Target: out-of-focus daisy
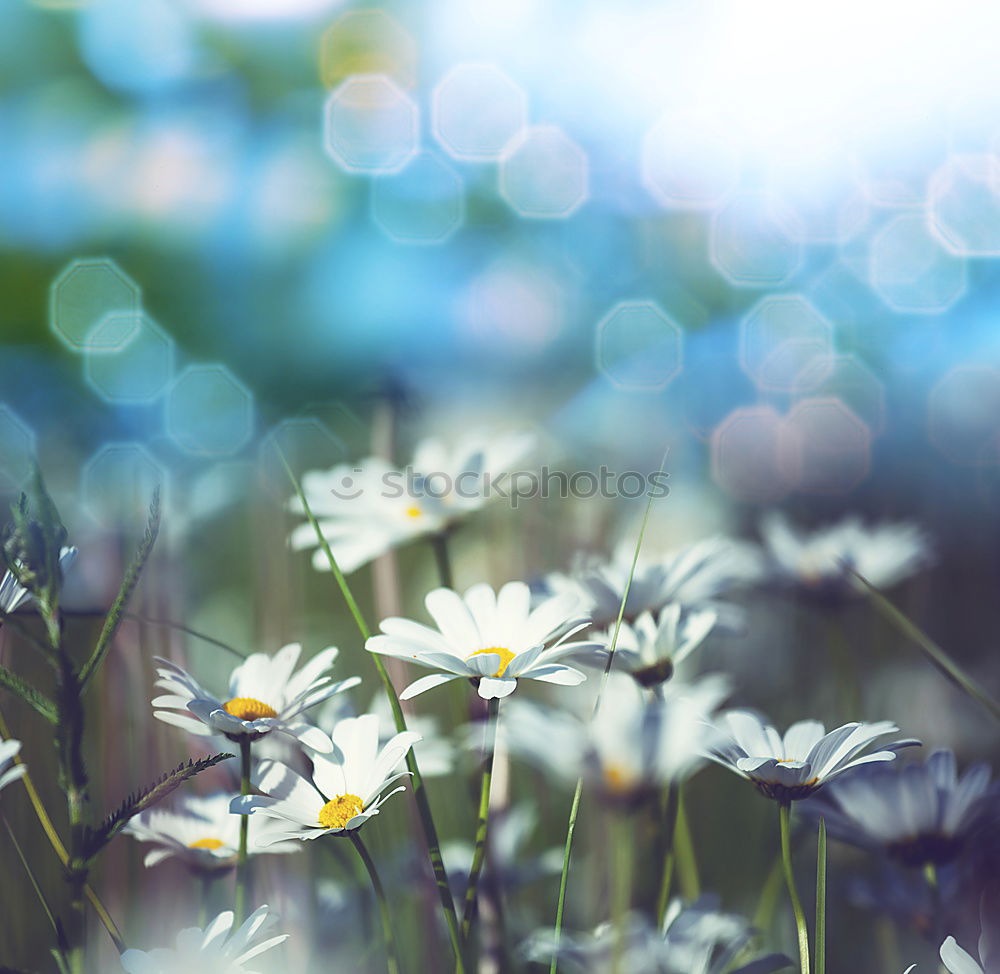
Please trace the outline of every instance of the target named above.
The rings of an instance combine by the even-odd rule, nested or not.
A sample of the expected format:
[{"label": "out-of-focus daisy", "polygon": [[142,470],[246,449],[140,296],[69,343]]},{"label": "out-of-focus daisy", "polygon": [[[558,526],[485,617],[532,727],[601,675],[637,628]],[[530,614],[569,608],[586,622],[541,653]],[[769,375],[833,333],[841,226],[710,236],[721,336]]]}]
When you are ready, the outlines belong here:
[{"label": "out-of-focus daisy", "polygon": [[512,753],[543,769],[547,774],[571,786],[582,775],[592,782],[609,801],[634,804],[656,793],[663,784],[683,781],[703,765],[706,753],[720,737],[709,722],[728,691],[726,679],[713,675],[686,685],[665,684],[661,698],[652,698],[625,674],[612,674],[605,686],[597,713],[592,720],[583,720],[565,712],[526,701],[511,701],[501,719],[501,732]]},{"label": "out-of-focus daisy", "polygon": [[[406,714],[407,728],[419,734],[421,738],[413,745],[413,752],[419,764],[422,778],[439,777],[449,774],[454,770],[457,750],[455,743],[441,732],[438,719],[434,716],[418,714]],[[359,715],[348,695],[339,695],[326,702],[318,714],[317,725],[327,733],[331,734],[339,721]],[[378,692],[373,697],[365,713],[374,714],[379,718],[380,735],[379,742],[381,746],[385,744],[397,733],[388,699],[384,692]]]},{"label": "out-of-focus daisy", "polygon": [[[6,614],[13,613],[31,597],[31,592],[19,581],[16,572],[7,568],[0,580],[0,611]],[[76,557],[78,552],[76,547],[63,546],[60,552],[59,566],[63,576],[68,571]]]},{"label": "out-of-focus daisy", "polygon": [[[671,678],[677,667],[702,644],[714,627],[718,619],[718,613],[711,609],[685,611],[681,604],[675,602],[666,606],[655,621],[652,613],[642,613],[631,626],[624,621],[620,627],[612,666],[629,673],[641,686],[648,688],[656,686]],[[589,661],[598,665],[605,665],[608,651],[601,650],[589,656]],[[612,625],[599,639],[609,647],[614,637],[615,625]]]},{"label": "out-of-focus daisy", "polygon": [[[624,619],[632,621],[645,612],[657,612],[670,602],[696,607],[713,607],[726,624],[734,624],[738,614],[734,607],[717,603],[718,598],[732,588],[756,579],[759,573],[759,560],[750,547],[722,537],[712,537],[680,548],[656,558],[639,557],[625,604]],[[555,594],[568,592],[576,595],[596,626],[606,627],[616,621],[632,568],[634,545],[621,543],[609,562],[590,557],[580,557],[569,574],[553,573],[544,579],[546,590]]]},{"label": "out-of-focus daisy", "polygon": [[[226,870],[236,865],[240,834],[240,817],[230,813],[231,793],[220,792],[205,796],[187,795],[172,809],[155,808],[132,818],[124,831],[139,841],[152,844],[154,848],[145,855],[144,865],[149,868],[169,858],[175,858],[193,871],[211,873]],[[300,847],[296,843],[262,844],[260,840],[268,831],[257,827],[249,835],[249,854],[297,852]]]},{"label": "out-of-focus daisy", "polygon": [[950,974],[992,974],[1000,968],[1000,957],[995,949],[991,950],[990,940],[984,930],[979,942],[979,953],[980,961],[978,961],[958,944],[954,937],[950,936],[941,944],[939,952],[941,960]]},{"label": "out-of-focus daisy", "polygon": [[273,927],[275,919],[265,904],[259,908],[234,932],[234,914],[229,911],[221,913],[204,929],[195,927],[182,930],[177,934],[175,948],[158,948],[147,952],[133,949],[125,951],[121,956],[122,969],[130,974],[258,974],[246,964],[287,940],[288,935],[278,935],[265,939],[260,939]]},{"label": "out-of-focus daisy", "polygon": [[924,764],[911,764],[901,770],[885,767],[869,768],[841,778],[808,803],[807,813],[824,816],[830,835],[867,849],[881,850],[906,865],[942,865],[955,859],[967,841],[995,813],[996,788],[990,788],[990,769],[983,763],[972,767],[959,779],[953,752],[942,750],[933,753]]},{"label": "out-of-focus daisy", "polygon": [[[499,480],[530,452],[536,441],[531,434],[516,433],[498,435],[472,434],[450,449],[437,439],[423,440],[416,448],[412,462],[404,471],[372,456],[355,465],[339,465],[327,471],[312,471],[302,476],[302,490],[342,571],[350,572],[392,548],[424,536],[441,534],[494,498],[505,495]],[[295,550],[317,548],[318,541],[314,527],[308,521],[295,527],[289,539]],[[315,551],[312,563],[317,570],[328,571],[330,567],[322,550]],[[298,496],[290,501],[294,513],[305,514]]]},{"label": "out-of-focus daisy", "polygon": [[920,743],[912,739],[893,741],[877,752],[862,754],[876,739],[900,731],[896,725],[887,721],[869,723],[859,722],[849,723],[827,733],[823,724],[812,719],[794,723],[783,735],[752,712],[735,710],[724,715],[716,725],[723,734],[722,742],[709,750],[709,757],[753,783],[761,793],[782,803],[804,799],[842,772],[868,763],[893,760],[898,749]]},{"label": "out-of-focus daisy", "polygon": [[487,584],[474,585],[462,596],[450,589],[439,588],[426,595],[425,604],[438,629],[405,619],[389,617],[381,622],[382,634],[371,637],[365,646],[369,651],[410,661],[442,671],[417,680],[399,695],[406,700],[431,688],[462,677],[477,682],[479,695],[485,699],[504,697],[513,692],[519,679],[530,679],[563,685],[577,685],[585,679],[584,673],[558,662],[564,657],[598,648],[600,643],[592,641],[568,641],[571,636],[588,626],[589,620],[580,613],[576,597],[568,594],[548,598],[532,609],[529,587],[522,582],[510,582],[496,592]]},{"label": "out-of-focus daisy", "polygon": [[152,701],[155,715],[159,719],[200,736],[222,733],[237,742],[242,738],[257,739],[272,732],[287,735],[317,750],[329,749],[329,738],[302,718],[305,711],[333,695],[360,684],[360,678],[354,677],[335,682],[328,673],[339,653],[338,648],[330,647],[322,651],[293,673],[301,651],[300,644],[288,644],[271,657],[261,653],[252,654],[231,673],[226,700],[221,699],[208,692],[183,669],[170,661],[157,657],[159,679],[155,685],[167,692]]},{"label": "out-of-focus daisy", "polygon": [[555,954],[572,969],[587,974],[611,970],[616,956],[621,970],[646,974],[719,974],[732,970],[732,974],[768,974],[792,965],[785,955],[774,954],[759,958],[735,971],[730,967],[750,941],[753,931],[749,923],[741,917],[719,911],[715,897],[703,897],[685,909],[679,901],[672,903],[665,917],[662,930],[657,932],[637,915],[629,916],[624,938],[613,924],[602,924],[589,936],[564,935],[557,948],[550,932],[536,933],[525,949],[531,960],[544,960]]},{"label": "out-of-focus daisy", "polygon": [[409,773],[395,771],[419,736],[413,731],[400,732],[379,750],[379,720],[374,714],[340,720],[322,752],[314,755],[312,781],[307,780],[285,765],[264,761],[258,767],[254,783],[263,796],[241,796],[232,800],[231,811],[236,814],[257,814],[278,820],[282,824],[260,839],[260,843],[271,843],[287,839],[307,840],[357,829],[379,812],[380,805],[390,796],[405,789],[400,786],[387,793],[385,789]]},{"label": "out-of-focus daisy", "polygon": [[831,526],[809,533],[797,530],[781,513],[773,512],[763,518],[760,528],[772,578],[779,584],[794,587],[801,592],[823,598],[841,598],[854,592],[853,578],[848,571],[847,566],[865,577],[875,587],[888,588],[909,577],[930,561],[929,541],[917,526],[906,523],[888,523],[867,527],[857,518],[849,517]]},{"label": "out-of-focus daisy", "polygon": [[20,741],[15,739],[0,740],[0,790],[22,777],[28,769],[24,763],[15,764],[14,759],[20,751],[22,745]]}]

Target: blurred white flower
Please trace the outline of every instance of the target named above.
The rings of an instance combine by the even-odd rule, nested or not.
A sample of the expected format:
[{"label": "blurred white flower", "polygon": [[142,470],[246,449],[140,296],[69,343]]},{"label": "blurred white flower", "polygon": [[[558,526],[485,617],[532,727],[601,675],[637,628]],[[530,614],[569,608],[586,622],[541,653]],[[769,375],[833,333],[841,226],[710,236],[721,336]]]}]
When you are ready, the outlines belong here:
[{"label": "blurred white flower", "polygon": [[953,752],[942,750],[933,753],[924,764],[911,764],[902,769],[886,767],[870,768],[841,778],[807,803],[804,811],[824,817],[830,835],[863,848],[881,850],[906,865],[915,866],[927,863],[942,865],[956,858],[968,840],[995,813],[996,788],[990,788],[990,768],[984,764],[974,765],[959,779]]},{"label": "blurred white flower", "polygon": [[411,730],[397,734],[379,750],[379,720],[374,714],[340,720],[322,752],[314,755],[311,782],[284,765],[268,761],[260,762],[253,783],[264,795],[244,795],[232,800],[230,808],[234,814],[258,814],[278,820],[283,824],[259,840],[264,844],[289,839],[311,840],[323,835],[358,829],[379,811],[380,805],[392,795],[405,789],[401,786],[385,794],[385,789],[409,773],[395,771],[419,736]]},{"label": "blurred white flower", "polygon": [[302,650],[300,644],[288,644],[271,657],[261,653],[252,654],[233,670],[229,680],[228,699],[223,701],[202,688],[185,670],[170,661],[157,657],[159,679],[155,685],[168,693],[152,700],[153,708],[169,708],[154,711],[154,717],[205,738],[219,732],[236,741],[245,736],[255,740],[273,731],[293,738],[317,750],[329,749],[329,738],[302,718],[303,712],[335,694],[360,684],[360,678],[352,677],[335,683],[328,673],[339,653],[337,648],[329,646],[292,674]]},{"label": "blurred white flower", "polygon": [[121,956],[122,969],[130,974],[260,974],[245,964],[287,940],[287,935],[277,935],[265,940],[260,939],[273,926],[275,919],[265,904],[257,909],[240,928],[233,932],[234,914],[229,911],[221,913],[204,929],[195,927],[182,930],[177,934],[175,948],[158,948],[147,952],[133,949],[125,951]]},{"label": "blurred white flower", "polygon": [[875,587],[888,588],[917,572],[931,560],[928,538],[917,526],[906,523],[888,523],[866,527],[858,518],[848,517],[838,523],[810,533],[797,530],[782,513],[772,512],[764,517],[760,528],[772,578],[779,584],[793,586],[802,591],[825,597],[840,597],[854,592],[853,580],[846,568],[854,569]]},{"label": "blurred white flower", "polygon": [[[612,663],[613,667],[627,672],[643,687],[650,688],[659,685],[672,677],[677,667],[701,645],[715,626],[719,615],[711,609],[685,611],[681,604],[674,602],[666,606],[655,621],[651,612],[643,612],[632,624],[622,621]],[[602,666],[606,663],[608,650],[602,649],[588,655],[584,662]],[[598,637],[605,645],[610,646],[616,628],[612,625]]]},{"label": "blurred white flower", "polygon": [[580,613],[576,596],[564,595],[548,598],[532,609],[529,587],[521,582],[509,582],[496,592],[487,584],[474,585],[462,596],[450,589],[439,588],[426,595],[425,604],[438,628],[434,629],[407,619],[389,617],[381,622],[382,634],[371,637],[366,644],[368,651],[411,661],[443,672],[418,679],[399,695],[406,700],[431,688],[462,677],[478,682],[478,694],[485,699],[510,695],[521,678],[563,685],[577,685],[586,678],[580,671],[557,662],[573,654],[594,649],[601,644],[591,641],[568,642],[570,636],[589,626],[589,620]]},{"label": "blurred white flower", "polygon": [[[686,545],[664,555],[652,558],[640,555],[625,604],[624,619],[632,621],[645,612],[657,612],[671,601],[690,607],[714,608],[728,625],[737,625],[739,614],[735,607],[716,603],[717,598],[735,587],[755,580],[759,575],[759,558],[751,547],[723,537],[714,537]],[[631,571],[634,554],[634,542],[621,542],[609,562],[592,557],[578,557],[570,573],[552,573],[543,580],[550,593],[571,593],[577,596],[596,626],[607,627],[616,621]]]},{"label": "blurred white flower", "polygon": [[[0,580],[0,612],[7,614],[13,613],[31,597],[31,593],[19,583],[15,574],[8,569]],[[60,570],[64,576],[72,565],[79,550],[75,547],[63,547],[60,552],[59,561]]]},{"label": "blurred white flower", "polygon": [[[417,446],[411,465],[403,471],[374,456],[353,465],[343,464],[326,471],[311,471],[302,476],[302,489],[341,570],[348,573],[393,548],[420,537],[442,533],[496,497],[505,496],[500,478],[532,451],[535,444],[534,435],[519,433],[498,435],[472,434],[449,450],[440,440],[426,439]],[[313,568],[324,572],[331,570],[312,525],[307,521],[294,529],[289,538],[293,550],[317,548],[313,556]],[[305,514],[300,498],[290,500],[291,511]]]},{"label": "blurred white flower", "polygon": [[14,739],[0,740],[0,790],[24,776],[27,771],[27,766],[23,763],[15,764],[14,759],[20,751],[22,745],[21,741]]},{"label": "blurred white flower", "polygon": [[623,674],[611,674],[602,694],[599,708],[591,721],[529,701],[512,700],[501,717],[500,730],[511,752],[570,786],[583,774],[611,801],[633,803],[646,798],[665,783],[683,781],[704,764],[706,753],[720,736],[709,724],[729,688],[725,678],[712,675],[686,685],[665,684],[656,698],[641,690],[634,680]]},{"label": "blurred white flower", "polygon": [[898,748],[920,744],[912,738],[891,742],[882,750],[862,756],[862,752],[878,738],[898,732],[899,728],[891,722],[849,723],[827,733],[823,724],[814,720],[803,720],[792,725],[783,737],[776,729],[748,711],[735,710],[726,713],[717,724],[725,739],[708,752],[711,759],[754,783],[761,793],[782,803],[803,799],[846,770],[873,762],[894,760]]},{"label": "blurred white flower", "polygon": [[[155,847],[144,857],[144,866],[151,867],[169,858],[175,858],[194,871],[210,873],[235,867],[240,837],[240,817],[230,813],[231,793],[218,792],[207,796],[186,795],[172,808],[154,808],[133,818],[123,830],[138,841],[150,843]],[[288,853],[299,849],[295,843],[260,843],[267,830],[255,828],[248,833],[248,852]]]},{"label": "blurred white flower", "polygon": [[[982,965],[958,944],[954,937],[950,936],[940,945],[939,956],[950,974],[986,974],[985,958]],[[980,956],[983,957],[984,943],[981,937],[980,946]],[[994,971],[995,967],[989,967],[990,972]]]}]

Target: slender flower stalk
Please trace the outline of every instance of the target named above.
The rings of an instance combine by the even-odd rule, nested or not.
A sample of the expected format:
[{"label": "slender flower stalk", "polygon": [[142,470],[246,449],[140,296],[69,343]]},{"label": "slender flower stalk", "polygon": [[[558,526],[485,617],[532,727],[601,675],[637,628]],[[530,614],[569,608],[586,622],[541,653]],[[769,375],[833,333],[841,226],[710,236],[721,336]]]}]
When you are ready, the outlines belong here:
[{"label": "slender flower stalk", "polygon": [[[249,815],[244,813],[241,818],[235,894],[235,923],[240,924],[244,921],[249,881],[248,835]],[[240,738],[241,768],[241,795],[246,796],[251,793],[251,751],[252,743],[248,735]]]},{"label": "slender flower stalk", "polygon": [[[411,776],[411,784],[427,846],[441,905],[456,963],[456,974],[464,974],[465,966],[457,914],[425,785],[412,750],[407,753],[406,764]],[[357,602],[310,507],[300,484],[279,447],[279,454],[309,522],[312,526],[339,588],[363,640],[367,641],[372,636]],[[370,654],[388,699],[397,731],[404,732],[407,728],[405,716],[385,665],[378,655]]]},{"label": "slender flower stalk", "polygon": [[801,974],[810,974],[810,956],[808,930],[804,913],[795,882],[791,858],[790,841],[790,802],[781,802],[779,806],[780,839],[782,859],[785,878],[796,924]]},{"label": "slender flower stalk", "polygon": [[620,813],[616,815],[612,825],[612,919],[615,931],[611,966],[612,974],[621,974],[629,930],[629,918],[633,873],[633,832],[625,815]]},{"label": "slender flower stalk", "polygon": [[660,883],[656,908],[656,919],[657,929],[662,927],[670,899],[670,894],[675,862],[675,838],[680,797],[680,783],[671,783],[666,792],[661,831],[663,838],[664,849]]},{"label": "slender flower stalk", "polygon": [[433,550],[440,583],[442,587],[450,589],[454,587],[453,582],[453,573],[448,543],[448,531],[443,531],[431,536],[430,539]]},{"label": "slender flower stalk", "polygon": [[387,964],[388,974],[400,974],[400,967],[398,957],[398,950],[395,939],[386,895],[374,862],[356,829],[347,832],[359,855],[368,873],[378,905],[387,954]]},{"label": "slender flower stalk", "polygon": [[[583,778],[579,777],[569,813],[553,935],[553,950],[548,974],[555,974],[558,968],[559,952],[572,847],[583,789]],[[601,693],[606,685],[612,668],[629,594],[636,569],[654,497],[651,491],[647,496],[647,501],[632,559],[630,570],[623,592],[601,682],[593,712],[595,715],[600,705]],[[666,459],[665,455],[660,467],[661,474]]]},{"label": "slender flower stalk", "polygon": [[816,896],[815,957],[815,974],[825,974],[826,966],[826,908],[827,844],[825,820],[820,818],[818,829]]},{"label": "slender flower stalk", "polygon": [[676,862],[681,890],[685,898],[691,902],[697,900],[701,893],[701,885],[697,859],[682,790],[678,793],[677,819],[675,824],[674,845],[676,852]]},{"label": "slender flower stalk", "polygon": [[472,923],[476,910],[478,886],[487,850],[487,843],[489,812],[489,803],[494,759],[496,748],[496,737],[500,698],[491,698],[488,707],[485,734],[485,752],[483,758],[480,797],[473,857],[466,891],[462,925],[462,936],[467,941],[470,934]]}]

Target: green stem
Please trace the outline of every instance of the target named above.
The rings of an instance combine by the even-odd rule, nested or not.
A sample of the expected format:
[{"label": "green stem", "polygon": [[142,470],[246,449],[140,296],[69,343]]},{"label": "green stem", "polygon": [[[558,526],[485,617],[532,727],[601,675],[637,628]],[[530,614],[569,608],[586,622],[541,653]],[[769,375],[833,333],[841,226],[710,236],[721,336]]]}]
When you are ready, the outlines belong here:
[{"label": "green stem", "polygon": [[[456,963],[456,974],[464,974],[465,966],[457,914],[425,785],[412,749],[406,755],[406,764],[411,776],[411,785],[427,847],[442,909]],[[307,517],[317,536],[318,542],[326,557],[338,586],[363,640],[367,641],[371,634],[353,594],[311,509],[300,485],[279,446],[279,454]],[[397,731],[401,732],[407,729],[406,721],[396,692],[382,659],[375,653],[370,654],[388,699]]]},{"label": "green stem", "polygon": [[489,803],[496,742],[497,725],[500,699],[495,697],[489,700],[485,732],[485,752],[483,756],[480,796],[474,850],[466,892],[461,931],[463,938],[467,943],[476,911],[478,887],[487,849],[487,839],[489,812]]},{"label": "green stem", "polygon": [[815,974],[825,974],[826,964],[826,893],[827,871],[827,841],[825,820],[821,817],[819,822],[818,831],[816,899],[815,954]]},{"label": "green stem", "polygon": [[444,587],[450,589],[454,587],[453,574],[448,545],[448,534],[446,530],[430,536],[430,540],[433,550],[440,583]]},{"label": "green stem", "polygon": [[612,917],[615,933],[611,966],[612,974],[620,974],[625,954],[626,941],[628,932],[627,928],[631,897],[633,862],[633,837],[628,820],[624,814],[618,814],[612,824]]},{"label": "green stem", "polygon": [[368,873],[378,905],[386,945],[387,957],[387,966],[389,974],[399,974],[400,970],[396,943],[391,922],[388,904],[385,893],[374,862],[356,830],[350,830],[348,833]]},{"label": "green stem", "polygon": [[662,927],[669,900],[675,861],[675,835],[678,816],[680,793],[679,783],[671,783],[666,792],[662,829],[664,845],[662,870],[656,909],[657,930]]},{"label": "green stem", "polygon": [[810,970],[808,931],[804,913],[795,883],[791,859],[790,842],[790,804],[784,802],[779,804],[780,841],[784,873],[796,925],[801,974],[809,974]]},{"label": "green stem", "polygon": [[[249,815],[245,814],[241,817],[235,893],[235,924],[242,924],[246,916],[247,888],[249,884],[248,829]],[[241,769],[241,796],[249,795],[251,791],[251,740],[246,734],[240,737]]]},{"label": "green stem", "polygon": [[568,819],[563,861],[558,894],[555,924],[555,930],[552,959],[550,963],[549,974],[556,974],[558,963],[558,950],[563,920],[569,869],[573,840],[582,795],[583,779],[579,778],[577,782]]},{"label": "green stem", "polygon": [[700,897],[700,880],[696,854],[684,801],[683,790],[679,787],[678,798],[678,806],[674,840],[680,885],[683,896],[691,903]]}]

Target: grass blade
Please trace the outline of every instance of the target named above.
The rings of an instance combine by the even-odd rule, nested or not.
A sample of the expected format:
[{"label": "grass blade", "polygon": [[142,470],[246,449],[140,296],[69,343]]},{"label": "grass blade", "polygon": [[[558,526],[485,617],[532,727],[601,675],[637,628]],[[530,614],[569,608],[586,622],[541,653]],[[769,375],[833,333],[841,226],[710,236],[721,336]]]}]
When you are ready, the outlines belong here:
[{"label": "grass blade", "polygon": [[825,819],[821,817],[819,821],[818,833],[816,895],[815,954],[815,974],[825,974],[826,962],[826,896],[827,874],[827,841]]},{"label": "grass blade", "polygon": [[920,648],[935,667],[969,696],[990,712],[993,717],[1000,720],[1000,705],[939,646],[882,593],[856,571],[845,565],[846,569],[853,575],[877,611]]},{"label": "grass blade", "polygon": [[5,667],[0,664],[0,687],[8,690],[16,695],[52,724],[56,723],[57,717],[55,704],[49,698]]}]

